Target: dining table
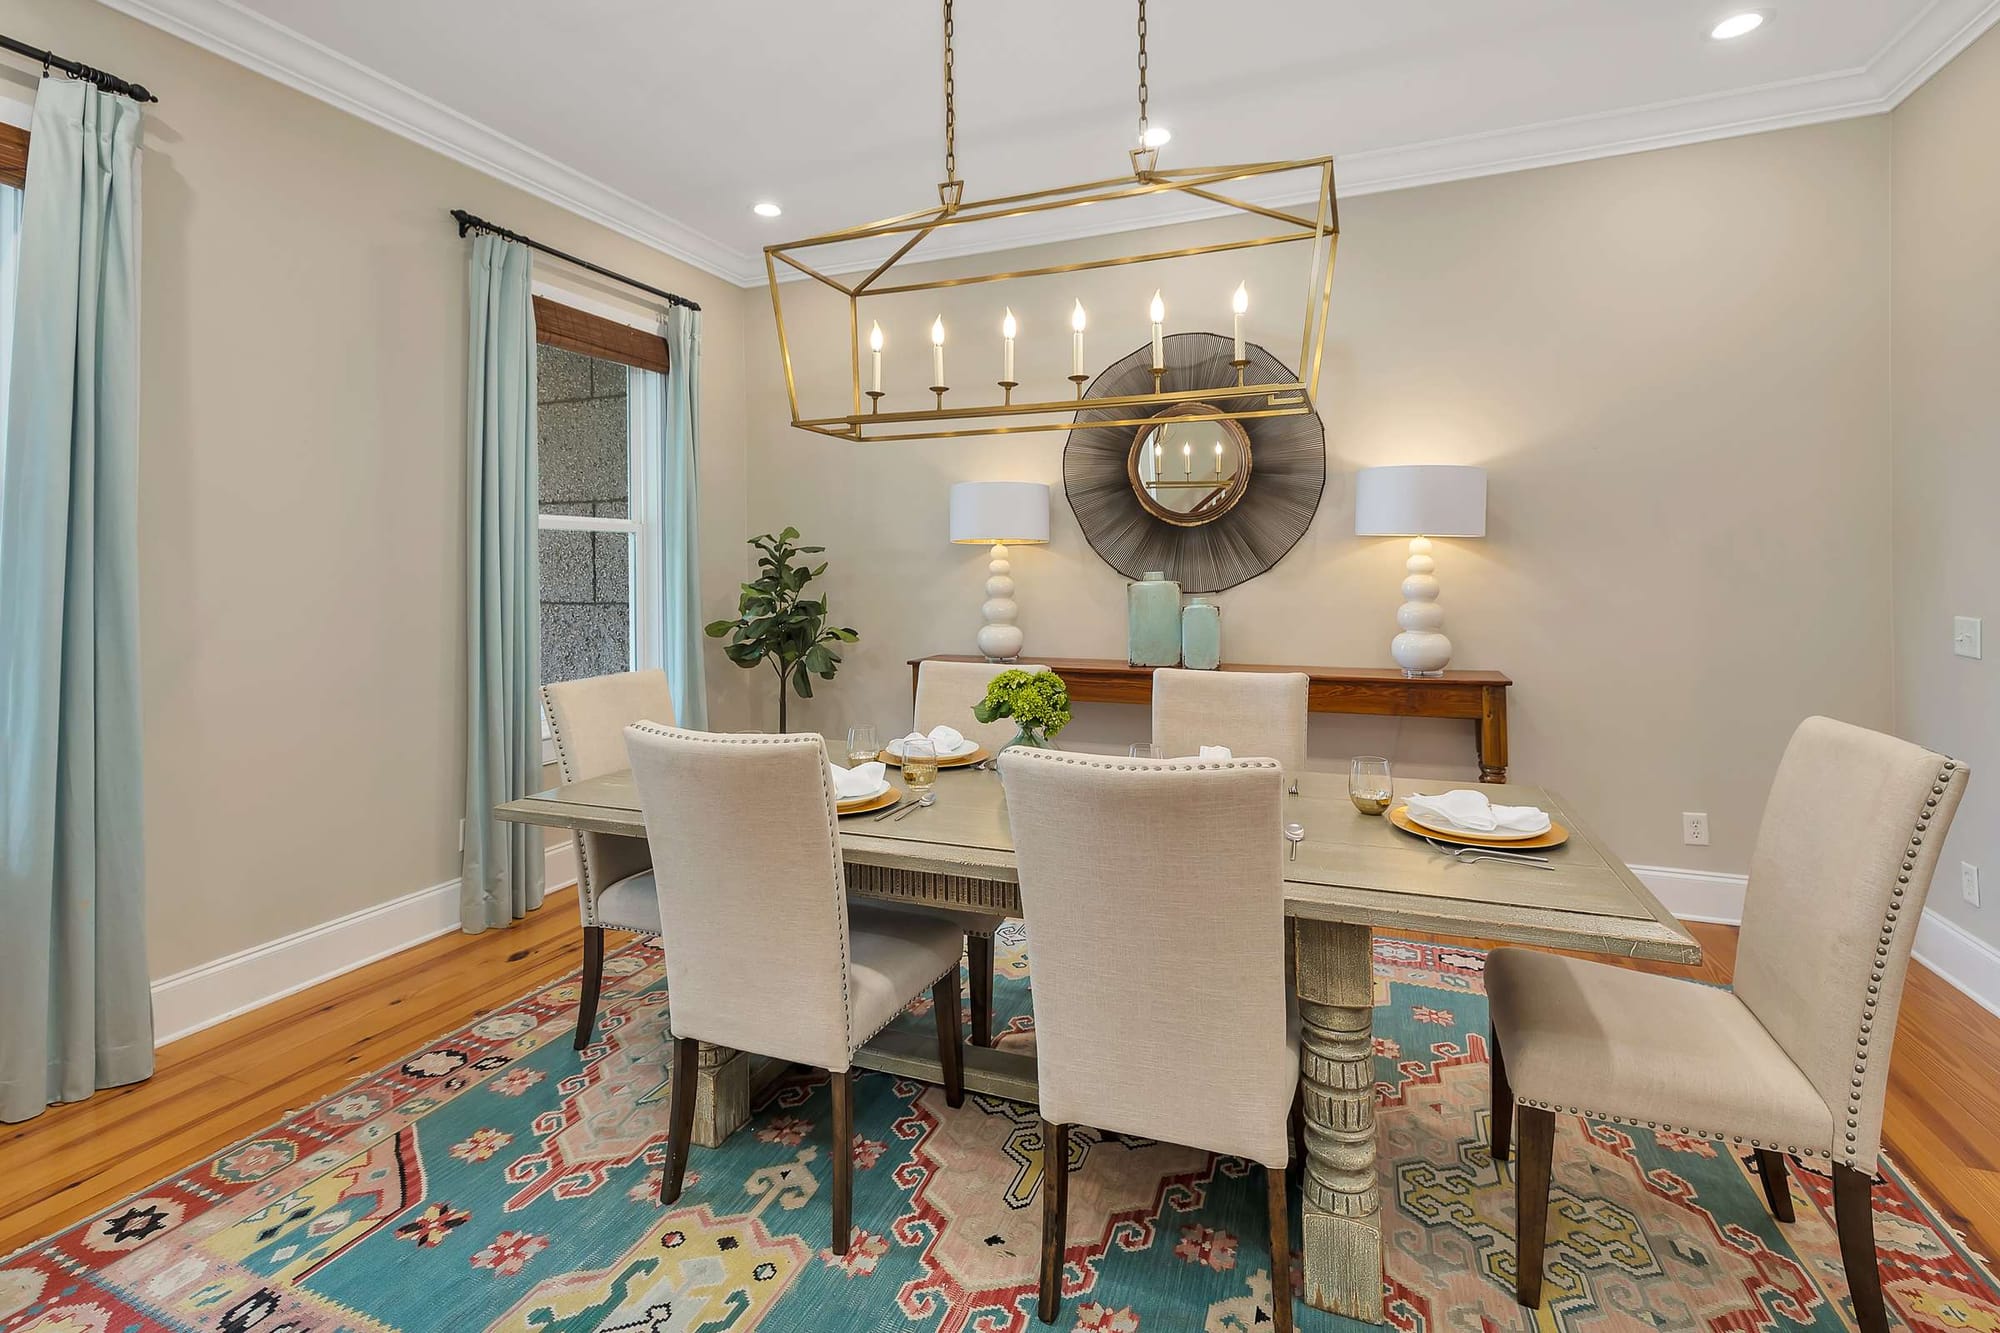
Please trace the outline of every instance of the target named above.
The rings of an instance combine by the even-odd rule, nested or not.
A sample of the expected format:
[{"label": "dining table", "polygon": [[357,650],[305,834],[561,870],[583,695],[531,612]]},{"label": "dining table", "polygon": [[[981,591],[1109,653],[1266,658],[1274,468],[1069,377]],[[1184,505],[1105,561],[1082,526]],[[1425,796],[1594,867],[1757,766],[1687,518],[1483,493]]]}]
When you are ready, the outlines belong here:
[{"label": "dining table", "polygon": [[[1304,829],[1283,860],[1289,958],[1273,958],[1272,967],[1291,967],[1298,1004],[1305,1155],[1301,1167],[1304,1299],[1315,1307],[1371,1323],[1384,1323],[1382,1194],[1378,1172],[1373,1024],[1375,932],[1419,932],[1679,963],[1699,963],[1701,945],[1591,831],[1575,806],[1546,788],[1513,783],[1480,787],[1495,804],[1540,807],[1569,832],[1566,844],[1534,852],[1547,863],[1458,857],[1355,807],[1345,775],[1305,770],[1284,797],[1284,821]],[[840,846],[851,900],[884,900],[971,915],[1021,915],[1014,847],[1000,774],[985,768],[939,771],[933,804],[887,823],[865,814],[841,819]],[[645,828],[630,773],[618,772],[545,790],[496,807],[499,818],[542,826],[641,837]],[[758,1089],[785,1072],[781,1063],[705,1045],[699,1060],[695,1142],[715,1147],[746,1120]],[[972,1046],[965,1049],[964,1083],[971,1091],[1033,1104],[1037,1099],[1034,1056],[1019,1050]],[[912,1034],[885,1030],[856,1055],[857,1067],[939,1082],[935,1045]],[[1394,805],[1414,791],[1439,792],[1451,782],[1397,779]]]}]

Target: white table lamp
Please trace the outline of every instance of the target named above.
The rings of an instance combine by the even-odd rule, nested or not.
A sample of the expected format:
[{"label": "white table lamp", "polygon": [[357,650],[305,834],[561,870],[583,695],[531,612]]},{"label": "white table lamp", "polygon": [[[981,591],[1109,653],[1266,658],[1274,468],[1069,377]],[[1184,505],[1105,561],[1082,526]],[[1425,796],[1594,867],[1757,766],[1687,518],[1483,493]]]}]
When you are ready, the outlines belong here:
[{"label": "white table lamp", "polygon": [[977,636],[978,651],[990,661],[1013,661],[1019,657],[1024,634],[1015,622],[1018,614],[1007,544],[1043,544],[1049,541],[1050,488],[1045,484],[1021,482],[963,482],[950,488],[950,533],[954,544],[990,544],[992,548],[982,613],[985,621]]},{"label": "white table lamp", "polygon": [[1356,535],[1361,536],[1406,536],[1411,538],[1402,593],[1405,599],[1396,616],[1402,632],[1393,639],[1390,653],[1407,676],[1441,676],[1453,650],[1445,633],[1430,537],[1482,537],[1486,534],[1486,470],[1475,466],[1418,465],[1363,468],[1356,476]]}]

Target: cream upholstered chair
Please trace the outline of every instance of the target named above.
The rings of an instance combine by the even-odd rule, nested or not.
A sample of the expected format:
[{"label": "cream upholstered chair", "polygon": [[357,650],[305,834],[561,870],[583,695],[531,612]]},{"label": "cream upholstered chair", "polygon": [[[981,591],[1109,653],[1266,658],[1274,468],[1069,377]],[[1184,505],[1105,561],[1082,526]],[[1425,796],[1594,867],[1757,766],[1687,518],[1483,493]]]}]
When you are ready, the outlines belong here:
[{"label": "cream upholstered chair", "polygon": [[1201,746],[1227,746],[1235,756],[1275,758],[1293,776],[1305,766],[1309,678],[1303,673],[1244,671],[1200,671],[1164,668],[1154,671],[1152,702],[1153,741],[1167,758],[1197,755]]},{"label": "cream upholstered chair", "polygon": [[960,927],[945,918],[848,906],[838,837],[836,799],[823,740],[818,735],[716,735],[642,723],[624,732],[637,791],[654,855],[681,871],[659,888],[673,1056],[667,1161],[662,1179],[661,1202],[674,1203],[681,1193],[695,1103],[698,1042],[705,1042],[826,1069],[831,1075],[832,1125],[833,1250],[845,1254],[851,1232],[852,1055],[928,987],[932,991],[947,1104],[958,1107],[963,1097],[959,1011]]},{"label": "cream upholstered chair", "polygon": [[1830,1161],[1838,1236],[1858,1321],[1867,1333],[1888,1327],[1875,1253],[1870,1195],[1878,1158],[1890,1053],[1911,946],[1942,843],[1970,775],[1965,765],[1911,743],[1817,716],[1797,728],[1775,777],[1754,850],[1732,990],[1517,949],[1496,950],[1486,964],[1493,1033],[1492,1157],[1507,1155],[1510,1117],[1519,1113],[1517,1298],[1524,1307],[1539,1305],[1556,1114],[1582,1115],[1732,1142],[1754,1150],[1767,1199],[1778,1221],[1793,1220],[1786,1156],[1809,1156]]},{"label": "cream upholstered chair", "polygon": [[[1017,731],[1010,718],[981,724],[973,717],[972,708],[982,701],[992,679],[1003,671],[1017,669],[1039,673],[1048,667],[1030,663],[966,662],[926,659],[917,666],[914,690],[914,729],[926,733],[940,724],[949,725],[996,755]],[[981,1046],[992,1046],[993,934],[1006,918],[995,916],[966,916],[965,923],[972,1043]]]},{"label": "cream upholstered chair", "polygon": [[[644,719],[672,725],[675,717],[669,682],[663,671],[649,669],[543,685],[542,693],[563,783],[578,782],[627,768],[624,727]],[[659,933],[658,901],[649,848],[643,839],[579,831],[574,837],[578,868],[577,898],[584,932],[584,961],[575,1048],[583,1050],[593,1037],[601,987],[605,928],[655,935]]]},{"label": "cream upholstered chair", "polygon": [[1000,757],[1018,866],[1021,898],[1033,943],[1033,997],[1044,1158],[1039,1318],[1050,1323],[1057,1317],[1065,1247],[1068,1127],[1078,1125],[1250,1158],[1266,1166],[1275,1328],[1291,1329],[1286,1187],[1290,1112],[1300,1077],[1286,981],[1281,768],[1272,759],[1148,761],[1015,749]]}]

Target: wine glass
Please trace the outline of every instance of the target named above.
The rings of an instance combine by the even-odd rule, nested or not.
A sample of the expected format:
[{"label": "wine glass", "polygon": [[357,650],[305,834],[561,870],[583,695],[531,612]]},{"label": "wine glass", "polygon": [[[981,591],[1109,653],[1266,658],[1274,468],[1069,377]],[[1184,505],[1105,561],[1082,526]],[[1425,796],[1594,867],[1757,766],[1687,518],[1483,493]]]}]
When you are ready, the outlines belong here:
[{"label": "wine glass", "polygon": [[1159,760],[1164,759],[1163,748],[1157,744],[1143,743],[1130,745],[1128,752],[1130,758],[1140,759]]},{"label": "wine glass", "polygon": [[850,766],[873,762],[879,758],[881,752],[874,724],[857,724],[850,727],[847,736],[847,756]]},{"label": "wine glass", "polygon": [[904,742],[902,748],[902,776],[907,789],[921,798],[928,794],[936,779],[938,770],[936,745],[927,737],[913,737]]},{"label": "wine glass", "polygon": [[1392,785],[1390,760],[1385,757],[1373,756],[1359,756],[1352,759],[1350,767],[1350,799],[1357,809],[1367,815],[1382,815],[1392,803]]}]

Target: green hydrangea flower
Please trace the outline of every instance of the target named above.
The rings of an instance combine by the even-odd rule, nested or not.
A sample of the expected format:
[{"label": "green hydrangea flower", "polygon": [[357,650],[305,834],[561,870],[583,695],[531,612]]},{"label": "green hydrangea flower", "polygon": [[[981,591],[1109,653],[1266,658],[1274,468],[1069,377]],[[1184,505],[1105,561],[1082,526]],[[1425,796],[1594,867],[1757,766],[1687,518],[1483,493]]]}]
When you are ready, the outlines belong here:
[{"label": "green hydrangea flower", "polygon": [[1053,671],[1033,672],[1014,669],[997,674],[990,683],[984,699],[973,709],[975,718],[982,723],[990,723],[1004,717],[1012,717],[1021,728],[1049,737],[1055,736],[1068,725],[1072,717],[1066,683]]}]

